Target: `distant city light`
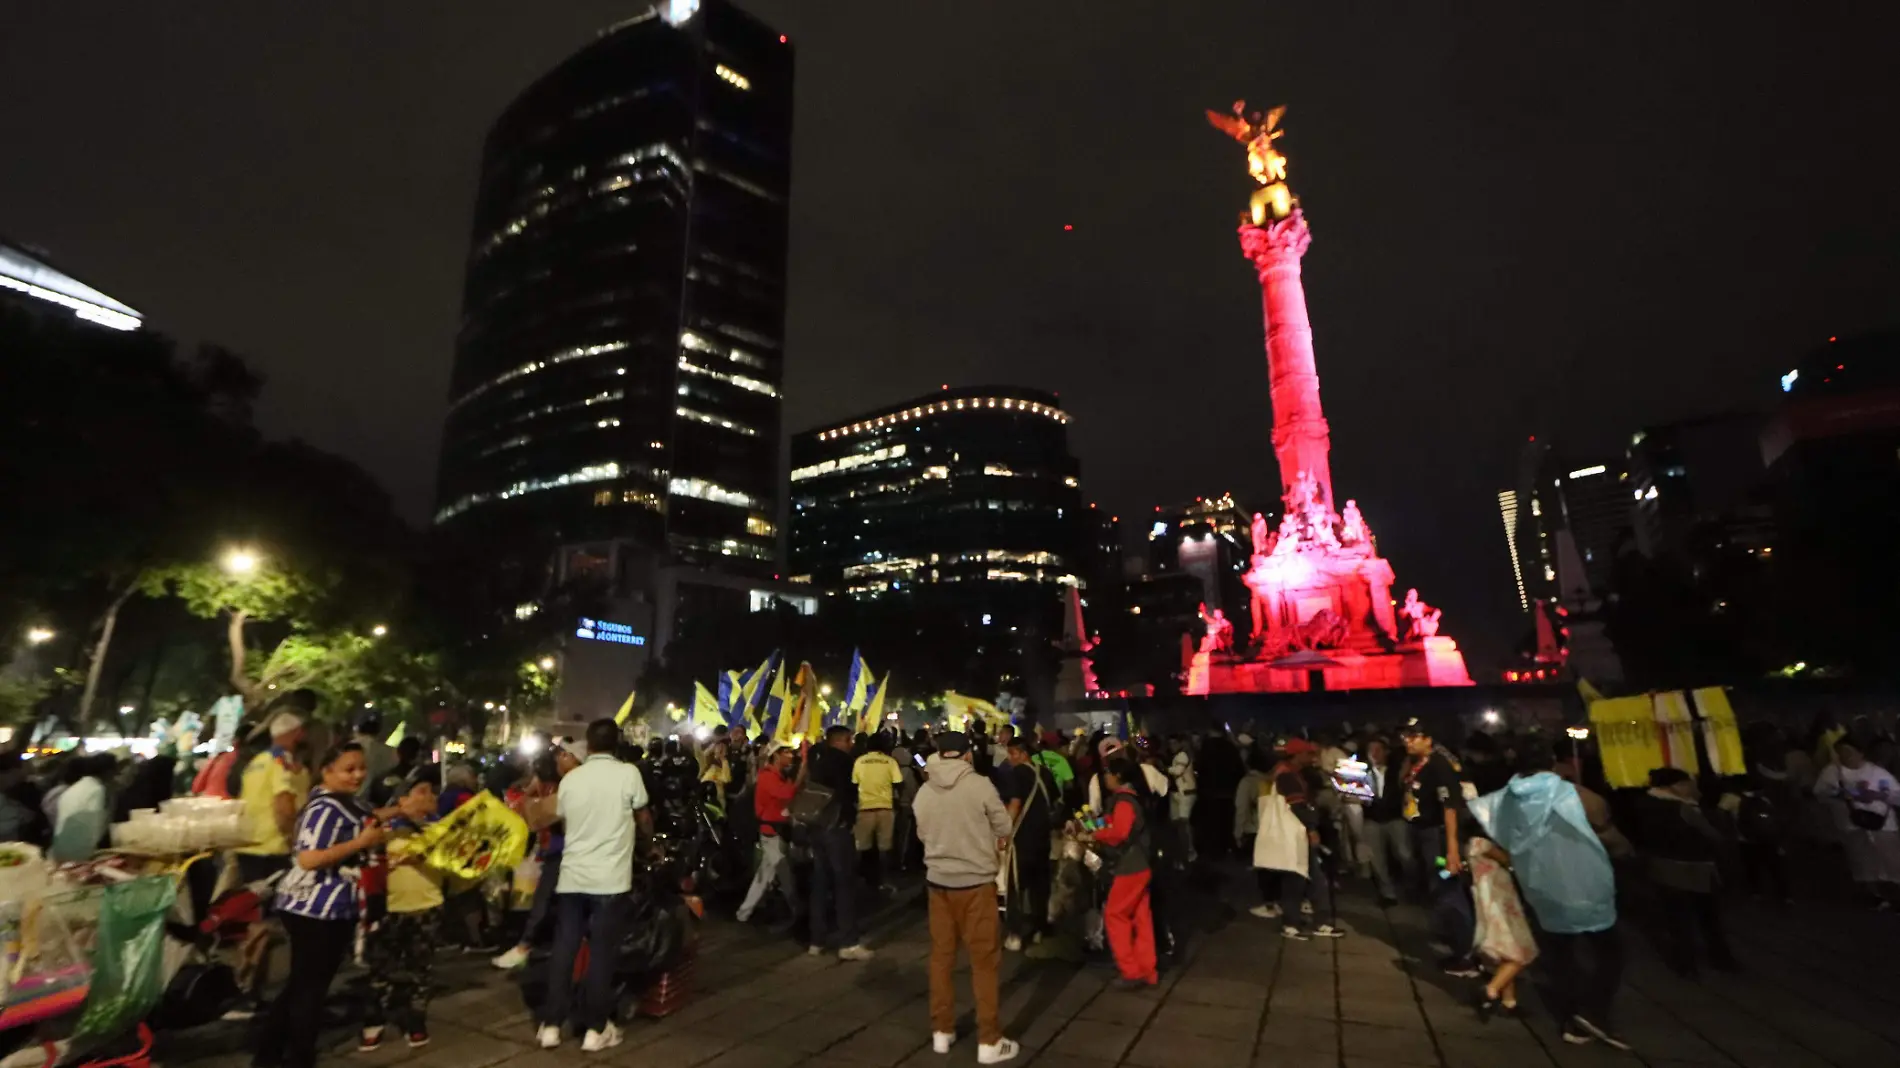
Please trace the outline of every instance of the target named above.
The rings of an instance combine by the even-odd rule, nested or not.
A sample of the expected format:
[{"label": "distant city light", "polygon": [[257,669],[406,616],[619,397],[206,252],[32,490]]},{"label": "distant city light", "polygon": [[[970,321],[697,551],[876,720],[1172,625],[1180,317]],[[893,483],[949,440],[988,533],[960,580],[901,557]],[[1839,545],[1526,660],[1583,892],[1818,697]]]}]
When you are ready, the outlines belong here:
[{"label": "distant city light", "polygon": [[1606,465],[1599,464],[1570,471],[1568,477],[1574,479],[1603,474],[1608,470]]},{"label": "distant city light", "polygon": [[1780,377],[1781,388],[1783,392],[1790,392],[1798,380],[1800,373],[1797,368],[1788,372]]},{"label": "distant city light", "polygon": [[553,670],[555,666],[555,662],[554,658],[550,656],[541,658],[538,663],[542,671],[549,671]]}]

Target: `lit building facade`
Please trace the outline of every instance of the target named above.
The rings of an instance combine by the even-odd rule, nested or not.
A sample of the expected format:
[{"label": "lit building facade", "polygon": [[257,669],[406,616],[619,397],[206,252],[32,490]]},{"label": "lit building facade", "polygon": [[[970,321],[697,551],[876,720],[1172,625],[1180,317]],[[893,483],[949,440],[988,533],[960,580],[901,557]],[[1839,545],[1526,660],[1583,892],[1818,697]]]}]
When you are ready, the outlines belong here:
[{"label": "lit building facade", "polygon": [[794,60],[786,37],[722,0],[675,1],[612,28],[522,92],[495,123],[485,144],[440,463],[436,523],[509,541],[542,560],[554,546],[609,539],[642,548],[663,562],[767,577],[778,570],[779,448]]},{"label": "lit building facade", "polygon": [[1012,386],[949,388],[791,438],[790,565],[794,578],[862,600],[898,599],[996,618],[1024,613],[1055,618],[1061,585],[1077,585],[1086,569],[1092,530],[1079,488],[1079,465],[1068,450],[1066,427],[1070,418],[1054,395]]},{"label": "lit building facade", "polygon": [[1246,616],[1251,598],[1243,579],[1252,559],[1251,515],[1238,505],[1230,493],[1156,509],[1147,535],[1149,575],[1158,576],[1180,573],[1194,576],[1202,585],[1201,601],[1210,613],[1218,608],[1233,620],[1244,638],[1249,626]]}]

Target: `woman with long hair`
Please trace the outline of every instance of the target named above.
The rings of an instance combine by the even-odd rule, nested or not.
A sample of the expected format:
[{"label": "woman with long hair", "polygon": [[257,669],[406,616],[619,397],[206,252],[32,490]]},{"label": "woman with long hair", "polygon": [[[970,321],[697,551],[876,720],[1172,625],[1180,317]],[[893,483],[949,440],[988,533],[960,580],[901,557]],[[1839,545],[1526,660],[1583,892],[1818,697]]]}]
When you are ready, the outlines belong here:
[{"label": "woman with long hair", "polygon": [[360,912],[357,893],[358,857],[383,842],[387,832],[355,797],[368,773],[361,746],[351,743],[330,748],[319,761],[320,783],[298,814],[292,846],[293,866],[277,886],[275,907],[290,941],[290,978],[261,1022],[253,1057],[254,1068],[313,1068],[322,1003],[341,964],[351,953]]}]

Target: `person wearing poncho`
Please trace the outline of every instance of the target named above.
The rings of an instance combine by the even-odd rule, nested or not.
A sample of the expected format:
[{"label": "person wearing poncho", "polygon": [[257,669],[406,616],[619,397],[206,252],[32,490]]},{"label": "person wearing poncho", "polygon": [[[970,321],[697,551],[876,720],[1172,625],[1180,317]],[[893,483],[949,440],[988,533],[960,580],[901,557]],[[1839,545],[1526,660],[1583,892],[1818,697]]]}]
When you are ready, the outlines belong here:
[{"label": "person wearing poncho", "polygon": [[1545,959],[1554,974],[1558,996],[1555,1003],[1566,1041],[1576,1045],[1598,1040],[1625,1050],[1629,1047],[1610,1030],[1610,1005],[1621,978],[1623,954],[1617,932],[1614,876],[1608,855],[1588,820],[1576,788],[1552,772],[1552,753],[1540,746],[1525,754],[1520,773],[1502,789],[1478,798],[1468,806],[1488,837],[1509,853],[1524,898],[1545,935]]}]

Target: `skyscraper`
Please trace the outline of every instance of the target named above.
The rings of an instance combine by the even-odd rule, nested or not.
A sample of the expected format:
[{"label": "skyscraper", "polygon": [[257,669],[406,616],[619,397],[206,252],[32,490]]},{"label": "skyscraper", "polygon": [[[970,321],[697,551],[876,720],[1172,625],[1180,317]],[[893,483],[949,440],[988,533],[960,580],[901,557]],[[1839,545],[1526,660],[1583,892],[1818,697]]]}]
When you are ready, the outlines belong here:
[{"label": "skyscraper", "polygon": [[517,559],[544,560],[555,546],[607,539],[652,554],[653,560],[763,576],[776,572],[780,419],[793,86],[793,52],[785,37],[724,0],[672,0],[608,30],[517,96],[492,127],[483,152],[439,475],[436,523],[501,541]]}]

